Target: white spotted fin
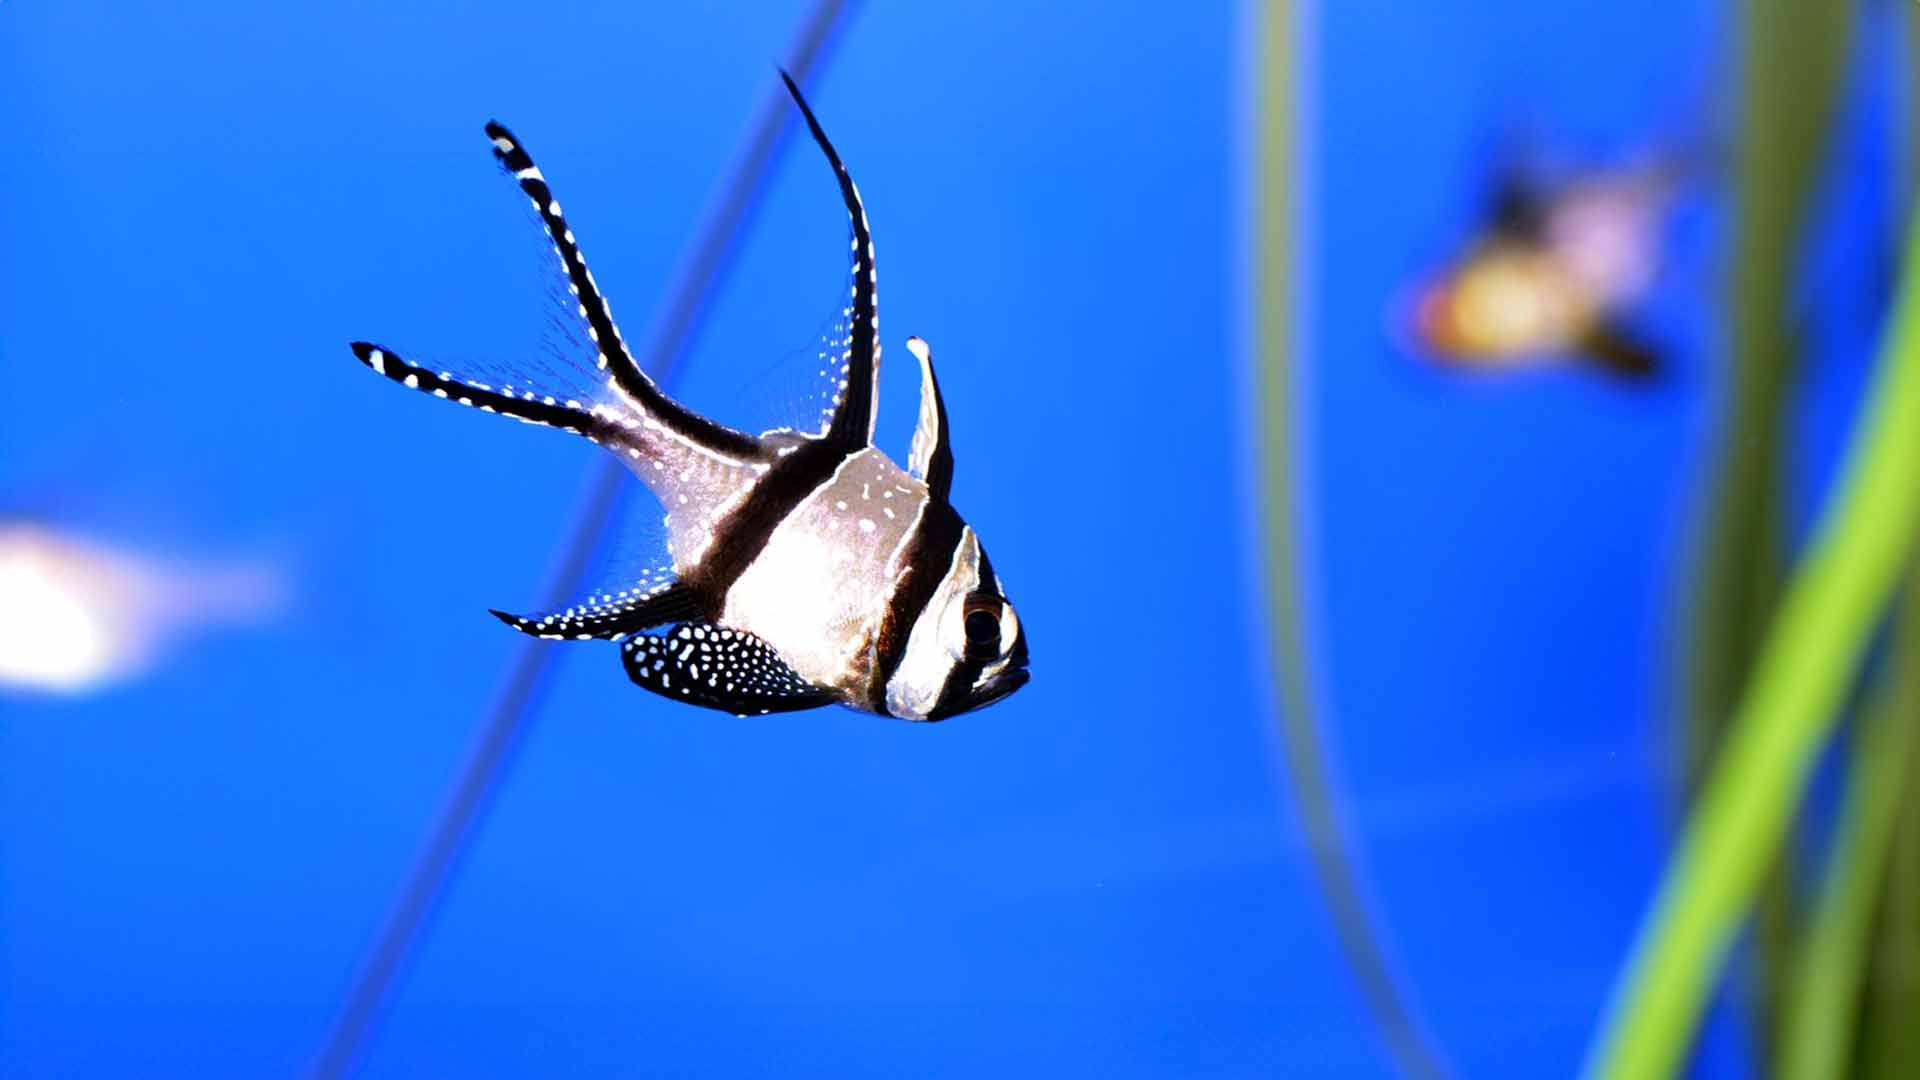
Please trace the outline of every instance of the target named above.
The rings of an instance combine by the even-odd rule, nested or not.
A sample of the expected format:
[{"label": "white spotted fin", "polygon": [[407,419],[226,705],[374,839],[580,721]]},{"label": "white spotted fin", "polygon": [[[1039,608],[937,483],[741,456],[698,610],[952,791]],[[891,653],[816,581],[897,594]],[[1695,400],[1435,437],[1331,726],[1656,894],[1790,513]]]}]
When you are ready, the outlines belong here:
[{"label": "white spotted fin", "polygon": [[537,616],[519,616],[491,608],[492,614],[508,625],[527,634],[549,640],[617,639],[698,614],[704,606],[698,594],[677,581],[669,579],[594,596],[583,602],[549,614]]},{"label": "white spotted fin", "polygon": [[622,659],[630,679],[638,685],[668,698],[742,715],[750,715],[806,709],[833,702],[834,693],[812,685],[792,670],[775,649],[752,634],[699,621],[682,623],[664,635],[636,635],[622,644]]}]

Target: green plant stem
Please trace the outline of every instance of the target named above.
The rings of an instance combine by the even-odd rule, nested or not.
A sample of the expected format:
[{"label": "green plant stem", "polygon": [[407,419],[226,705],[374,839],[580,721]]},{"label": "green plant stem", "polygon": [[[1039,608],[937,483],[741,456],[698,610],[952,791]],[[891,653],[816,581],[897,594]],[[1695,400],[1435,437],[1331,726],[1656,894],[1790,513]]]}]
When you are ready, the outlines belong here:
[{"label": "green plant stem", "polygon": [[[1798,347],[1791,319],[1794,254],[1803,235],[1839,93],[1853,20],[1853,4],[1792,0],[1743,0],[1740,27],[1740,127],[1735,145],[1729,327],[1731,370],[1724,427],[1709,488],[1712,493],[1689,630],[1686,699],[1679,751],[1684,794],[1689,804],[1697,795],[1752,668],[1762,631],[1777,605],[1784,565],[1784,444]],[[1751,1000],[1760,1011],[1757,1034],[1771,1042],[1773,989],[1786,984],[1796,914],[1792,852],[1784,851],[1768,872],[1759,904]]]},{"label": "green plant stem", "polygon": [[1920,521],[1920,273],[1920,227],[1909,233],[1902,286],[1882,347],[1875,383],[1851,442],[1843,479],[1772,624],[1727,738],[1683,834],[1585,1069],[1589,1077],[1623,1080],[1674,1076],[1693,1038],[1711,987],[1767,868],[1776,856],[1821,746],[1830,733],[1878,618],[1886,608]]},{"label": "green plant stem", "polygon": [[[1920,736],[1909,735],[1905,776],[1867,957],[1856,1046],[1857,1076],[1863,1080],[1910,1080],[1920,1069],[1920,959]],[[1913,222],[1920,189],[1920,78],[1920,6],[1908,4],[1905,10],[1903,44],[1907,101],[1904,145],[1900,146],[1901,177],[1896,220]],[[1893,661],[1906,689],[1901,715],[1911,724],[1920,723],[1920,637],[1920,565],[1910,571],[1905,617]]]},{"label": "green plant stem", "polygon": [[[1826,872],[1799,957],[1799,975],[1791,990],[1777,1073],[1781,1080],[1835,1080],[1852,1075],[1850,1064],[1875,913],[1888,860],[1889,844],[1898,822],[1920,708],[1913,683],[1920,672],[1910,665],[1920,641],[1920,620],[1909,618],[1898,634],[1896,666],[1886,672],[1870,706],[1863,712],[1852,750],[1847,790]],[[1909,587],[1908,612],[1920,612]]]},{"label": "green plant stem", "polygon": [[1856,977],[1854,991],[1860,995],[1857,1038],[1850,1040],[1849,1048],[1857,1048],[1858,1067],[1850,1074],[1866,1080],[1909,1080],[1920,1073],[1920,564],[1910,570],[1902,620],[1896,634],[1889,675],[1892,698],[1886,719],[1901,730],[1873,767],[1901,772],[1888,809],[1890,838],[1877,898],[1877,911],[1864,952],[1865,972]]},{"label": "green plant stem", "polygon": [[1796,342],[1790,319],[1795,253],[1805,225],[1837,99],[1852,23],[1850,4],[1807,4],[1799,0],[1745,0],[1742,23],[1741,129],[1735,148],[1733,251],[1729,301],[1731,378],[1726,429],[1722,437],[1693,628],[1692,724],[1686,758],[1690,792],[1695,789],[1718,733],[1731,716],[1777,594],[1781,564],[1781,451]]},{"label": "green plant stem", "polygon": [[[1855,1074],[1863,1080],[1909,1080],[1920,1073],[1920,973],[1920,738],[1910,734],[1905,779],[1870,952],[1858,1045],[1859,1067]],[[1910,681],[1905,712],[1900,714],[1910,726],[1920,719],[1920,657],[1910,657],[1906,671]]]}]

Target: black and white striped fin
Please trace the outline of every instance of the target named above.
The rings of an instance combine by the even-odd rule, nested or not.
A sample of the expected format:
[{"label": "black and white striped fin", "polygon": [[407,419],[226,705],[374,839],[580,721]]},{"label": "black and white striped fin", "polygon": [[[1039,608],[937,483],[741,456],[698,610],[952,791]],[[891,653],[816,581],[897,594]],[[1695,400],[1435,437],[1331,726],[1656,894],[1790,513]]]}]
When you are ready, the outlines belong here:
[{"label": "black and white striped fin", "polygon": [[628,445],[628,430],[610,410],[596,411],[577,399],[562,400],[521,386],[493,384],[464,378],[447,371],[435,371],[410,363],[384,347],[365,342],[354,342],[350,346],[356,357],[370,369],[403,386],[484,411],[499,413],[527,423],[558,428],[579,434],[611,447]]},{"label": "black and white striped fin", "polygon": [[801,710],[830,703],[837,699],[831,691],[812,685],[796,673],[769,644],[751,634],[702,621],[684,622],[663,635],[637,635],[622,643],[622,660],[630,678],[635,684],[668,698],[742,715]]},{"label": "black and white striped fin", "polygon": [[780,76],[800,110],[815,141],[832,166],[849,217],[851,229],[852,279],[849,307],[845,309],[846,332],[841,342],[840,369],[832,413],[823,433],[828,440],[844,447],[859,448],[871,444],[876,409],[875,402],[880,351],[877,324],[877,300],[874,251],[867,218],[857,189],[849,173],[792,77],[783,70]]},{"label": "black and white striped fin", "polygon": [[523,144],[501,124],[489,121],[485,129],[497,159],[531,201],[552,242],[579,315],[598,354],[597,363],[612,384],[637,411],[705,449],[738,457],[753,456],[757,445],[752,437],[714,422],[687,409],[664,394],[643,371],[626,346],[605,299],[586,264],[583,253],[545,177]]},{"label": "black and white striped fin", "polygon": [[918,420],[909,455],[908,470],[927,484],[933,497],[944,501],[949,498],[954,464],[946,411],[927,344],[919,337],[909,337],[906,348],[918,359],[921,371],[921,390]]},{"label": "black and white striped fin", "polygon": [[696,591],[669,578],[658,583],[597,595],[580,604],[544,616],[518,616],[497,610],[490,611],[504,623],[526,634],[547,639],[615,639],[698,615],[703,607],[702,599]]}]

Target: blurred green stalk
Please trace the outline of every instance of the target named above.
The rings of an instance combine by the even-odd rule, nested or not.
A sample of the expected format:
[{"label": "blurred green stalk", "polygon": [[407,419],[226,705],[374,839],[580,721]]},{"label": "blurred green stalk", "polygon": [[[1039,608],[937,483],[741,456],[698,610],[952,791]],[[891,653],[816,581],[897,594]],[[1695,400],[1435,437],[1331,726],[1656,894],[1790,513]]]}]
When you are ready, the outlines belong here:
[{"label": "blurred green stalk", "polygon": [[1296,261],[1301,246],[1297,228],[1300,54],[1299,11],[1293,0],[1268,0],[1260,5],[1256,165],[1253,212],[1253,290],[1259,390],[1257,428],[1266,570],[1265,591],[1284,765],[1297,806],[1317,879],[1346,962],[1401,1074],[1421,1078],[1446,1076],[1445,1070],[1397,986],[1347,851],[1346,834],[1319,734],[1302,598],[1302,529],[1296,453],[1305,440],[1296,398],[1301,378],[1297,357],[1299,282]]},{"label": "blurred green stalk", "polygon": [[[1864,975],[1864,999],[1858,1039],[1858,1076],[1863,1080],[1909,1080],[1920,1073],[1920,739],[1910,731],[1907,736],[1905,782],[1878,905],[1878,917]],[[1905,663],[1908,680],[1905,711],[1894,714],[1910,728],[1920,724],[1920,631],[1912,634]],[[1920,597],[1911,597],[1909,627],[1920,620]],[[1920,593],[1920,584],[1908,587]]]},{"label": "blurred green stalk", "polygon": [[[1920,961],[1920,735],[1908,733],[1904,785],[1890,843],[1891,852],[1882,879],[1877,916],[1867,954],[1856,1051],[1861,1080],[1904,1080],[1920,1074]],[[1908,5],[1905,14],[1904,57],[1907,120],[1897,221],[1916,220],[1916,195],[1920,195],[1920,6]],[[1905,616],[1894,658],[1907,687],[1899,715],[1909,725],[1920,725],[1920,565],[1910,572]]]},{"label": "blurred green stalk", "polygon": [[1850,1075],[1859,1006],[1868,989],[1864,984],[1876,910],[1903,799],[1913,799],[1911,760],[1920,723],[1920,589],[1910,577],[1902,624],[1896,631],[1893,660],[1861,721],[1852,750],[1846,795],[1809,932],[1799,951],[1799,973],[1792,990],[1779,1060],[1780,1080],[1839,1080]]},{"label": "blurred green stalk", "polygon": [[1876,623],[1888,604],[1920,521],[1920,272],[1920,222],[1908,235],[1903,279],[1892,322],[1883,338],[1879,369],[1848,453],[1844,476],[1768,633],[1739,709],[1689,822],[1586,1066],[1586,1076],[1622,1080],[1675,1075],[1693,1039],[1710,990],[1764,874],[1778,853],[1817,755],[1833,727]]},{"label": "blurred green stalk", "polygon": [[1782,557],[1781,469],[1789,384],[1799,343],[1791,320],[1793,276],[1841,80],[1853,17],[1852,4],[1775,0],[1745,0],[1742,43],[1741,128],[1736,147],[1731,297],[1732,380],[1712,511],[1693,632],[1692,729],[1687,756],[1689,778],[1703,777],[1717,735],[1731,717],[1777,596]]},{"label": "blurred green stalk", "polygon": [[[1855,744],[1848,798],[1837,830],[1831,862],[1808,939],[1780,1063],[1787,1080],[1850,1076],[1880,1080],[1902,1080],[1920,1074],[1920,904],[1920,566],[1910,566],[1903,615],[1893,634],[1887,670]],[[1915,219],[1916,153],[1920,147],[1920,11],[1909,4],[1903,18],[1907,124],[1893,211],[1896,222]]]},{"label": "blurred green stalk", "polygon": [[[1690,669],[1681,750],[1684,789],[1690,802],[1697,794],[1752,668],[1761,632],[1776,609],[1784,563],[1784,443],[1799,342],[1791,320],[1793,275],[1839,92],[1855,13],[1851,3],[1796,0],[1745,0],[1741,5],[1740,112],[1735,164],[1730,336],[1731,374],[1724,431],[1708,490],[1713,493],[1690,625]],[[1795,918],[1792,861],[1784,857],[1772,867],[1760,905],[1756,937],[1759,1027],[1763,1042],[1771,1042],[1773,991],[1787,983]]]}]

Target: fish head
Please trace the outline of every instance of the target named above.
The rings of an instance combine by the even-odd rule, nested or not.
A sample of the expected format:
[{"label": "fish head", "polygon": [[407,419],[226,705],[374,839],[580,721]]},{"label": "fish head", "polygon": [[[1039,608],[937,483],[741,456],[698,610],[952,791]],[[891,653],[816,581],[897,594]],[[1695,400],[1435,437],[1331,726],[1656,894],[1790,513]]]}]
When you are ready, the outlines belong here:
[{"label": "fish head", "polygon": [[1028,648],[1021,621],[971,528],[964,526],[939,585],[913,625],[906,652],[886,688],[887,713],[911,720],[936,721],[991,705],[1028,683]]},{"label": "fish head", "polygon": [[967,690],[945,713],[937,707],[930,720],[985,707],[1008,696],[1029,681],[1027,643],[1016,610],[989,567],[986,580],[978,583],[976,589],[948,605],[943,617],[945,638],[956,676]]}]

